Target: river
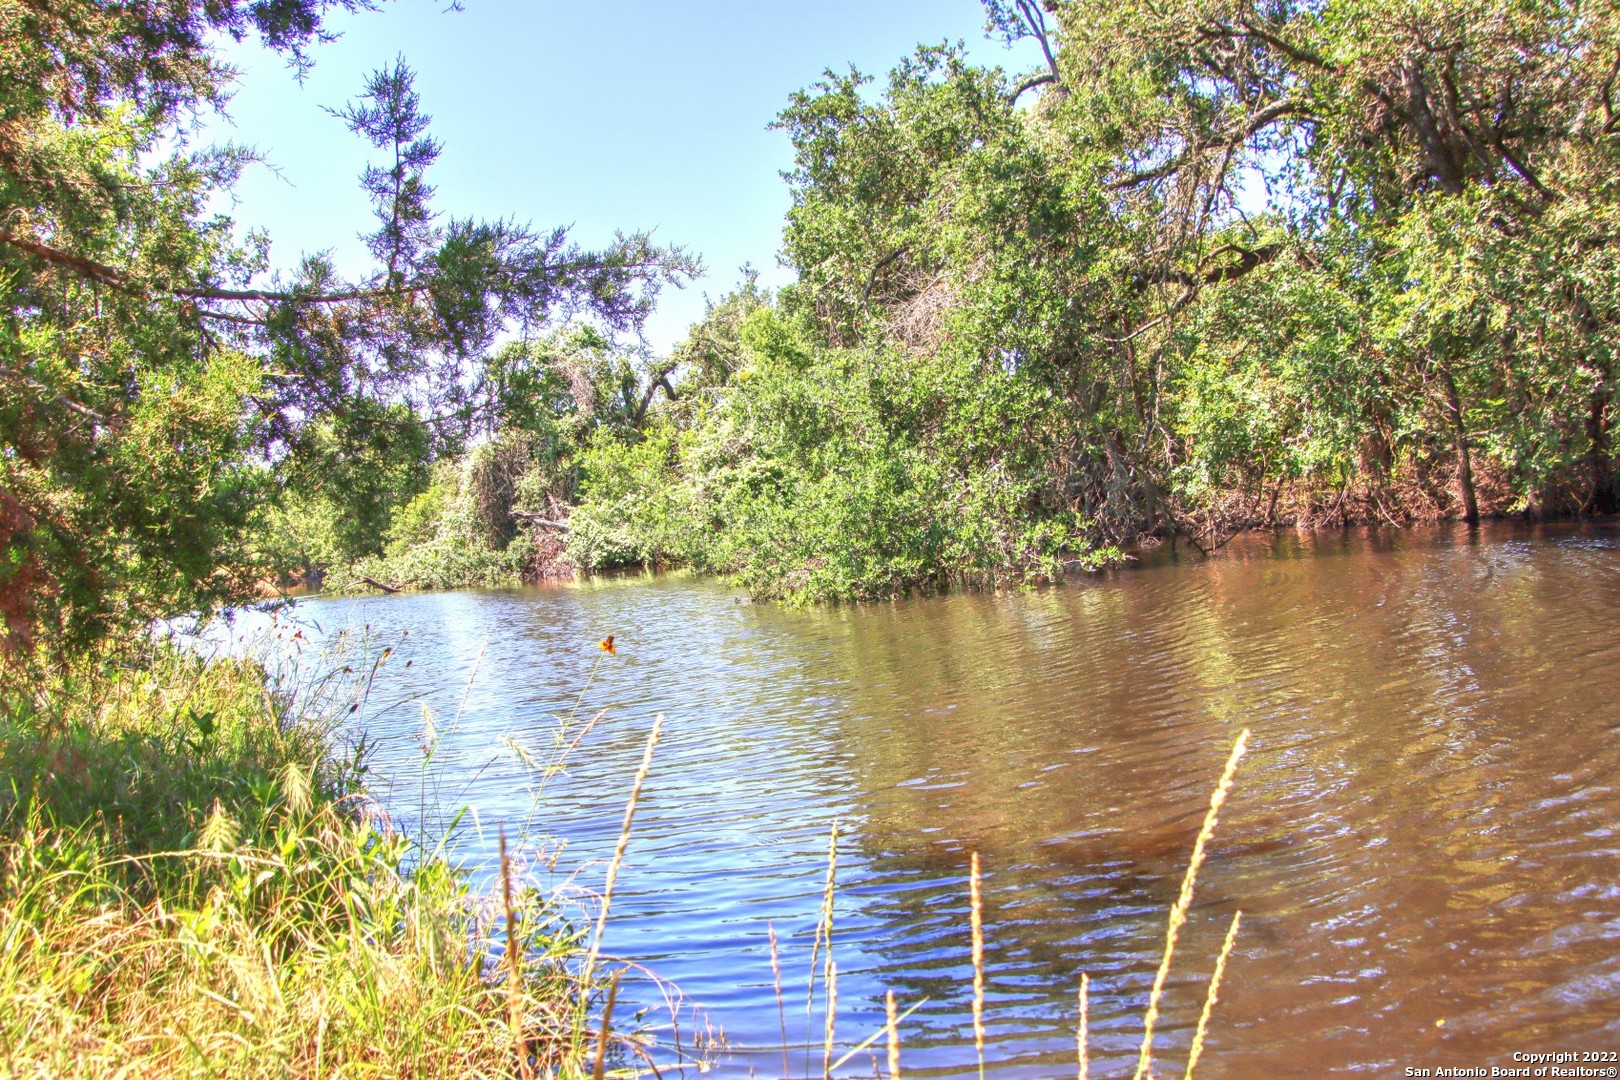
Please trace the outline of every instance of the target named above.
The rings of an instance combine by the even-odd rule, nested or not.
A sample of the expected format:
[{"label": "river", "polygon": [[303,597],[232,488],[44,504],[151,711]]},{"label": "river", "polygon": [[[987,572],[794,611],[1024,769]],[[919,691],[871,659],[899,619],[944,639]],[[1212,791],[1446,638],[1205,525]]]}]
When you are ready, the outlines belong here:
[{"label": "river", "polygon": [[[1049,589],[805,610],[752,603],[716,583],[675,576],[597,581],[538,589],[302,600],[292,612],[318,644],[349,627],[393,648],[356,720],[368,733],[374,793],[403,826],[433,832],[458,808],[457,857],[486,866],[499,828],[524,841],[520,861],[532,881],[582,898],[600,886],[652,721],[665,715],[603,947],[679,988],[678,1036],[654,982],[633,973],[623,998],[651,1010],[663,1075],[683,1075],[674,1060],[707,1039],[715,1075],[782,1074],[782,1031],[767,928],[779,937],[791,1070],[820,1076],[822,987],[808,1016],[806,982],[826,874],[829,828],[838,822],[834,928],[840,1054],[882,1026],[884,991],[915,1012],[901,1025],[908,1076],[972,1074],[968,853],[983,858],[988,1071],[998,1077],[1075,1075],[1076,982],[1089,973],[1092,1076],[1130,1075],[1167,918],[1210,793],[1239,730],[1253,729],[1177,952],[1155,1046],[1159,1072],[1180,1075],[1220,943],[1234,911],[1244,912],[1198,1076],[1403,1076],[1406,1068],[1513,1066],[1515,1053],[1620,1050],[1620,776],[1620,531],[1600,526],[1498,527],[1240,537],[1211,559],[1165,552],[1142,565]],[[607,712],[542,790],[536,764],[552,754],[560,717],[574,716],[567,740],[601,709]],[[841,1073],[872,1075],[873,1057],[862,1052]]]}]

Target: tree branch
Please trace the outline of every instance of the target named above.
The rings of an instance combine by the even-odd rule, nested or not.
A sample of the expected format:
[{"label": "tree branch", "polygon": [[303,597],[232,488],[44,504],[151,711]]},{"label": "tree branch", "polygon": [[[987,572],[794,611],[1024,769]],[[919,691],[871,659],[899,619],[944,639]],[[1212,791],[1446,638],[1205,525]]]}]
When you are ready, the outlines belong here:
[{"label": "tree branch", "polygon": [[571,528],[567,523],[545,518],[540,513],[516,510],[511,510],[511,516],[528,524],[551,529],[564,533],[571,533]]},{"label": "tree branch", "polygon": [[116,288],[123,288],[124,277],[116,269],[101,263],[65,252],[16,235],[8,228],[0,226],[0,241],[56,265],[72,270],[82,276]]},{"label": "tree branch", "polygon": [[41,396],[48,396],[65,408],[97,424],[107,424],[107,418],[96,410],[56,392],[50,387],[12,368],[0,367],[0,372],[17,381]]},{"label": "tree branch", "polygon": [[663,387],[669,400],[676,400],[676,393],[669,382],[669,376],[679,364],[677,360],[671,359],[649,373],[649,380],[638,404],[635,408],[631,418],[633,427],[640,428],[650,407],[654,395],[658,388]]},{"label": "tree branch", "polygon": [[336,303],[400,293],[420,291],[428,287],[425,283],[382,289],[355,289],[329,293],[305,293],[254,289],[236,290],[197,286],[180,286],[151,290],[131,280],[127,274],[113,267],[15,234],[8,228],[0,228],[0,241],[52,264],[109,287],[137,295],[147,295],[155,291],[188,299],[234,301],[264,301],[315,304]]},{"label": "tree branch", "polygon": [[409,294],[424,291],[429,286],[424,282],[391,287],[373,288],[358,288],[328,293],[308,293],[253,289],[235,290],[200,287],[173,287],[164,291],[189,299],[232,301],[258,301],[303,304],[328,304]]},{"label": "tree branch", "polygon": [[1015,103],[1023,93],[1037,86],[1057,83],[1056,77],[1050,74],[1041,74],[1026,79],[1013,90],[1009,97],[1009,102]]},{"label": "tree branch", "polygon": [[[309,292],[259,289],[227,289],[205,286],[170,286],[155,289],[132,280],[128,274],[108,265],[17,235],[8,228],[0,227],[0,242],[98,283],[133,295],[146,296],[158,293],[194,300],[285,303],[299,305],[323,305],[420,293],[430,288],[432,283],[424,280],[379,287],[360,287],[329,292]],[[570,261],[541,267],[542,274],[562,274],[586,270],[604,270],[623,273],[653,269],[661,265],[658,258],[648,258],[617,264],[591,259]],[[243,322],[255,321],[240,316],[232,317],[215,312],[204,312],[211,317]]]},{"label": "tree branch", "polygon": [[1059,81],[1059,70],[1051,47],[1043,13],[1037,0],[1016,0],[1016,6],[1037,42],[1042,52],[1052,76],[1053,81]]},{"label": "tree branch", "polygon": [[1140,290],[1150,285],[1174,283],[1193,288],[1239,279],[1260,266],[1272,261],[1286,249],[1283,243],[1273,243],[1250,249],[1233,244],[1225,245],[1210,254],[1209,258],[1213,259],[1232,251],[1239,255],[1239,261],[1208,269],[1203,267],[1191,272],[1167,269],[1134,275],[1134,281]]},{"label": "tree branch", "polygon": [[1290,43],[1245,18],[1241,23],[1246,34],[1269,45],[1292,60],[1330,72],[1340,71],[1339,65],[1330,61],[1316,53]]},{"label": "tree branch", "polygon": [[1210,139],[1199,143],[1189,150],[1158,166],[1130,174],[1113,181],[1108,185],[1111,190],[1129,189],[1165,178],[1180,170],[1193,157],[1218,148],[1231,148],[1252,137],[1265,127],[1286,116],[1300,112],[1298,102],[1286,97],[1255,113],[1241,129],[1223,138]]},{"label": "tree branch", "polygon": [[197,311],[200,316],[206,319],[215,320],[245,326],[266,326],[270,320],[264,318],[248,315],[243,315],[198,307]]},{"label": "tree branch", "polygon": [[412,579],[396,584],[391,584],[383,582],[366,575],[359,575],[357,579],[360,582],[390,594],[400,593],[406,588],[415,583],[416,579]]},{"label": "tree branch", "polygon": [[876,277],[880,271],[907,252],[909,245],[902,245],[879,260],[870,271],[864,288],[861,302],[864,308],[875,284]]}]

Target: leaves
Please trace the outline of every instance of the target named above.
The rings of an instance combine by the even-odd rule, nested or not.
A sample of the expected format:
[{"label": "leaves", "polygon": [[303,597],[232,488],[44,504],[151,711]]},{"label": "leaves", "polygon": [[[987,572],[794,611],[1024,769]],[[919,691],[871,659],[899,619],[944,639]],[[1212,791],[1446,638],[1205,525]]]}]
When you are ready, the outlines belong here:
[{"label": "leaves", "polygon": [[214,211],[253,155],[243,148],[188,149],[185,119],[191,111],[224,105],[232,74],[216,55],[220,32],[238,38],[251,30],[302,66],[329,10],[371,7],[363,0],[134,5],[70,2],[5,8],[0,116],[0,486],[8,492],[0,594],[8,650],[45,640],[63,650],[160,616],[243,600],[295,560],[354,559],[379,550],[393,510],[423,489],[433,455],[458,451],[477,425],[474,391],[500,341],[530,342],[571,319],[591,322],[611,337],[637,334],[660,287],[688,279],[696,260],[631,234],[596,252],[517,221],[440,217],[427,172],[440,152],[407,65],[399,60],[369,78],[356,102],[334,113],[380,153],[360,178],[378,218],[367,244],[377,265],[349,280],[323,255],[307,256],[291,275],[265,277],[268,239],[257,233],[238,243],[234,223]]}]

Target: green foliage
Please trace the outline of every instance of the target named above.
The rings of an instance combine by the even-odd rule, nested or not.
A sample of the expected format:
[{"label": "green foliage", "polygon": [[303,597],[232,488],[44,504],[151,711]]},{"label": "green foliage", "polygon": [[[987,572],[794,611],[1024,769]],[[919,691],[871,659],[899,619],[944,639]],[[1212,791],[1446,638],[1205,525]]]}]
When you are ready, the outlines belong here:
[{"label": "green foliage", "polygon": [[1038,40],[1048,66],[1016,83],[931,47],[898,65],[880,96],[857,74],[833,75],[795,97],[780,118],[797,151],[785,254],[800,274],[783,307],[806,318],[816,338],[879,358],[901,345],[922,365],[955,355],[975,375],[998,368],[1027,395],[1054,394],[1052,440],[1015,473],[1027,482],[1043,467],[1076,502],[1092,540],[1126,542],[1145,532],[1217,533],[1261,521],[1416,517],[1503,510],[1620,509],[1614,477],[1612,329],[1617,301],[1610,252],[1617,170],[1607,82],[1620,24],[1612,12],[1513,2],[1295,5],[1216,0],[1185,7],[1078,0],[1057,5],[987,4],[994,34]]},{"label": "green foliage", "polygon": [[[9,787],[0,794],[0,831],[14,840],[33,823],[72,834],[105,833],[126,854],[142,855],[197,847],[217,807],[227,807],[237,835],[261,835],[288,809],[282,781],[296,770],[303,798],[326,805],[351,795],[359,778],[357,762],[326,759],[329,733],[316,713],[322,706],[338,714],[332,691],[342,680],[311,688],[310,715],[293,714],[288,700],[264,697],[265,672],[251,661],[221,661],[210,665],[192,653],[161,647],[151,649],[137,666],[124,657],[101,664],[82,664],[9,700],[0,719],[0,771]],[[159,860],[152,871],[165,876],[173,867]],[[161,876],[160,885],[178,885]]]},{"label": "green foliage", "polygon": [[568,556],[579,566],[593,571],[637,566],[656,567],[702,562],[706,542],[701,495],[689,490],[680,470],[680,434],[671,425],[660,424],[633,441],[602,433],[583,452],[583,469],[586,479],[580,505],[569,518]]},{"label": "green foliage", "polygon": [[507,344],[486,367],[475,393],[487,432],[456,459],[441,461],[431,486],[409,502],[396,498],[381,558],[356,560],[339,578],[363,575],[387,582],[441,588],[500,585],[550,573],[568,565],[563,561],[558,526],[574,529],[576,543],[594,567],[688,560],[687,548],[672,549],[670,536],[632,550],[617,551],[614,536],[595,528],[590,514],[568,523],[583,473],[594,470],[592,455],[623,456],[603,471],[617,475],[641,470],[621,495],[651,503],[671,503],[653,467],[658,444],[642,442],[650,404],[671,368],[647,370],[643,362],[587,326],[528,342]]},{"label": "green foliage", "polygon": [[[962,580],[994,582],[1055,576],[1065,559],[1089,565],[1099,556],[1082,537],[1082,520],[1060,500],[1040,470],[1040,444],[1054,433],[1051,402],[1000,371],[980,371],[953,356],[922,363],[896,350],[873,352],[813,347],[778,313],[759,305],[742,325],[740,365],[720,404],[689,420],[685,432],[658,427],[636,444],[600,440],[587,456],[583,505],[572,518],[571,557],[588,568],[681,561],[730,575],[756,595],[796,600],[873,599]],[[1018,429],[1031,441],[1008,443],[1008,429]]]},{"label": "green foliage", "polygon": [[[1620,153],[1611,90],[1620,23],[1612,10],[1526,0],[1205,1],[1170,8],[1140,0],[986,3],[991,33],[1038,44],[1043,66],[1023,75],[969,64],[961,47],[922,46],[882,80],[836,71],[791,98],[777,122],[795,151],[782,249],[798,281],[773,298],[751,276],[664,359],[627,345],[661,285],[686,277],[696,263],[634,235],[596,253],[512,222],[438,217],[428,173],[441,150],[403,63],[376,73],[341,118],[380,155],[360,179],[377,215],[371,273],[346,282],[320,257],[260,290],[265,249],[206,212],[252,156],[236,149],[189,152],[175,124],[186,109],[220,101],[228,87],[207,46],[208,27],[294,50],[319,36],[322,5],[180,4],[168,18],[77,3],[60,19],[30,9],[0,52],[0,67],[27,77],[0,97],[0,269],[8,293],[0,387],[0,609],[14,645],[38,632],[83,643],[116,623],[239,597],[254,577],[291,564],[326,565],[421,587],[498,582],[566,567],[562,552],[587,569],[682,563],[730,574],[761,596],[871,598],[948,582],[1044,579],[1156,534],[1217,538],[1245,525],[1620,510],[1614,438]],[[555,308],[590,316],[563,329],[547,322]]]},{"label": "green foliage", "polygon": [[[13,571],[0,584],[14,618],[12,644],[25,646],[39,628],[82,643],[112,621],[232,593],[243,584],[247,550],[239,533],[262,486],[240,457],[256,435],[246,403],[262,387],[259,368],[235,348],[205,349],[182,300],[100,293],[94,283],[20,271],[16,247],[0,246],[0,446],[0,500],[6,504],[0,536]],[[66,127],[18,116],[0,164],[0,208],[27,208],[46,184],[74,185],[62,223],[93,256],[114,252],[158,276],[231,261],[219,225],[200,216],[206,193],[237,167],[231,155],[172,159],[149,171],[138,168],[137,156],[152,147],[156,131],[128,108],[119,108],[98,124]],[[108,198],[108,190],[128,185],[128,198]],[[11,209],[5,219],[14,223],[25,210]]]},{"label": "green foliage", "polygon": [[436,532],[438,523],[448,511],[456,492],[455,470],[451,463],[441,462],[434,470],[433,478],[426,489],[420,492],[394,512],[384,539],[384,551],[398,552],[430,540]]},{"label": "green foliage", "polygon": [[532,552],[530,539],[516,530],[510,516],[513,494],[512,471],[528,464],[521,445],[501,443],[481,445],[458,462],[441,465],[432,484],[397,513],[387,535],[387,545],[379,556],[363,558],[333,571],[336,583],[362,575],[390,583],[427,589],[506,585],[518,580]]},{"label": "green foliage", "polygon": [[261,541],[281,567],[328,567],[344,565],[381,552],[397,509],[417,496],[428,484],[431,437],[426,425],[405,405],[367,405],[351,413],[312,425],[304,434],[301,453],[278,470],[283,490],[260,527]]},{"label": "green foliage", "polygon": [[[560,229],[542,233],[511,221],[442,218],[433,207],[427,173],[438,153],[408,68],[400,62],[374,75],[341,118],[381,156],[361,177],[379,221],[368,241],[376,266],[355,280],[343,280],[324,256],[307,257],[295,273],[266,280],[268,238],[251,232],[242,243],[221,207],[252,151],[190,146],[190,116],[227,100],[234,71],[218,59],[222,38],[251,32],[301,65],[329,10],[372,7],[366,0],[129,4],[70,1],[0,8],[0,479],[0,651],[25,654],[42,638],[57,659],[105,634],[179,611],[204,609],[250,596],[257,582],[290,562],[345,560],[378,550],[393,509],[421,490],[432,455],[460,450],[479,419],[469,391],[499,340],[540,336],[557,308],[591,318],[606,336],[637,332],[660,286],[689,276],[694,260],[631,235],[598,252],[581,249]],[[507,379],[504,405],[525,389]],[[286,504],[261,512],[285,490]]]},{"label": "green foliage", "polygon": [[[275,1076],[336,1070],[348,1075],[497,1076],[513,1071],[514,1015],[537,1068],[580,1076],[586,1051],[575,1024],[593,995],[567,971],[581,937],[556,906],[518,881],[505,919],[434,846],[410,841],[362,812],[363,754],[334,756],[333,728],[363,691],[364,682],[340,669],[273,686],[252,662],[205,662],[194,655],[148,644],[144,655],[88,662],[0,701],[0,943],[0,1055],[18,1075],[100,1076],[135,1070],[163,1076]],[[516,983],[490,961],[513,932],[526,967]]]},{"label": "green foliage", "polygon": [[857,72],[833,73],[793,98],[778,120],[796,151],[783,253],[799,277],[770,308],[748,291],[722,305],[675,356],[691,360],[692,394],[664,408],[643,438],[606,438],[591,447],[571,551],[585,567],[680,561],[733,574],[759,596],[871,598],[953,579],[998,580],[1045,576],[1156,532],[1218,537],[1244,525],[1619,509],[1613,439],[1617,148],[1609,89],[1620,25],[1613,12],[1515,1],[1302,4],[1215,0],[1170,9],[1133,0],[987,4],[991,32],[1038,42],[1046,67],[1018,80],[967,63],[958,48],[922,47],[879,85]]}]

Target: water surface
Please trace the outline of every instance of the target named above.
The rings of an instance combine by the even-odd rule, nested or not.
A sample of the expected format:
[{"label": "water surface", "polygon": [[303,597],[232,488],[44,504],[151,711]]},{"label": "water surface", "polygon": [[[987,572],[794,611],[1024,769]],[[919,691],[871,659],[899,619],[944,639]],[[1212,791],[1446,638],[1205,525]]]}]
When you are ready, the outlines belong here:
[{"label": "water surface", "polygon": [[[835,929],[839,1043],[847,1049],[880,1025],[884,990],[919,1008],[904,1026],[904,1065],[913,1077],[972,1073],[967,853],[985,862],[988,1063],[997,1077],[1073,1075],[1076,982],[1090,973],[1093,1076],[1130,1075],[1166,919],[1211,789],[1238,730],[1254,730],[1179,950],[1157,1042],[1162,1072],[1179,1075],[1219,944],[1234,910],[1245,913],[1199,1073],[1201,1077],[1400,1075],[1406,1067],[1513,1065],[1513,1051],[1620,1050],[1620,711],[1613,674],[1620,655],[1620,534],[1607,528],[1494,529],[1239,538],[1215,559],[1177,557],[1043,591],[801,611],[752,604],[717,584],[672,577],[526,590],[301,601],[296,615],[325,635],[360,625],[397,650],[378,673],[364,714],[378,794],[406,826],[469,806],[457,843],[468,860],[487,859],[499,824],[567,841],[553,873],[529,855],[532,875],[580,894],[599,887],[652,719],[667,716],[604,947],[680,987],[680,1052],[701,1032],[725,1035],[716,1075],[782,1074],[781,1036],[766,925],[780,937],[792,1070],[820,1074],[821,1014],[806,1015],[806,982],[832,821],[839,823]],[[584,688],[576,722],[608,710],[537,799],[535,768]],[[423,770],[423,703],[431,709],[437,750]],[[668,1076],[677,1050],[666,1020],[659,1053]],[[643,1005],[662,999],[640,978],[626,992]],[[606,633],[619,644],[585,688]],[[863,1053],[844,1072],[872,1075]]]}]

